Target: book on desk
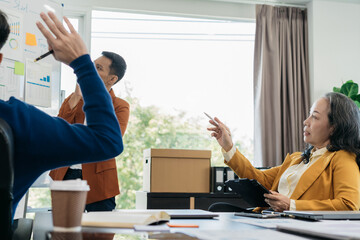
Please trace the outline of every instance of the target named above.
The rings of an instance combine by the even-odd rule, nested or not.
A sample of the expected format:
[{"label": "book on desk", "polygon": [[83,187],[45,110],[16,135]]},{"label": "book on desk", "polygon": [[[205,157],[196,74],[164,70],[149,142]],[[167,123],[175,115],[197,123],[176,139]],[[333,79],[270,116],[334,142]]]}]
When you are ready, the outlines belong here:
[{"label": "book on desk", "polygon": [[118,210],[111,212],[95,212],[83,213],[82,222],[82,226],[101,227],[110,227],[127,228],[131,228],[135,225],[146,225],[162,223],[167,222],[171,219],[209,219],[220,216],[216,213],[213,213],[208,211],[200,210],[182,210],[178,209],[162,210],[143,210],[128,209],[124,210]]},{"label": "book on desk", "polygon": [[147,211],[139,212],[141,211],[131,212],[124,212],[115,211],[111,212],[95,212],[83,213],[82,220],[82,226],[91,227],[101,227],[124,228],[133,228],[134,225],[144,225],[157,224],[167,222],[170,220],[170,216],[166,212],[162,211],[150,211],[152,212]]}]

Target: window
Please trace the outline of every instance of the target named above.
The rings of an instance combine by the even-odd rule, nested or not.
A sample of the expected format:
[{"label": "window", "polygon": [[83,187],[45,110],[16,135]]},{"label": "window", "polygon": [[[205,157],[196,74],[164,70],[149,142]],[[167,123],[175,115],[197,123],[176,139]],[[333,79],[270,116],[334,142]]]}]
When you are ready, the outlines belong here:
[{"label": "window", "polygon": [[94,60],[100,56],[102,51],[113,51],[124,57],[128,66],[124,79],[118,83],[113,88],[116,95],[131,103],[131,114],[127,131],[124,137],[125,150],[117,159],[122,194],[117,200],[117,207],[122,208],[130,208],[135,206],[135,191],[142,188],[142,153],[145,148],[187,148],[212,150],[212,166],[223,164],[223,159],[216,141],[212,139],[206,129],[209,124],[204,112],[217,117],[228,125],[237,145],[249,160],[253,161],[253,62],[255,22],[245,22],[176,17],[101,11],[92,11],[91,53]]},{"label": "window", "polygon": [[[61,66],[61,90],[63,91],[61,94],[61,98],[64,98],[60,100],[60,107],[64,99],[70,95],[75,90],[76,82],[76,77],[74,73],[73,74],[73,69],[68,66],[67,65],[62,63]],[[68,17],[69,20],[75,29],[75,30],[79,32],[79,25],[81,22],[81,17]],[[65,28],[69,31],[65,22],[64,21]]]}]

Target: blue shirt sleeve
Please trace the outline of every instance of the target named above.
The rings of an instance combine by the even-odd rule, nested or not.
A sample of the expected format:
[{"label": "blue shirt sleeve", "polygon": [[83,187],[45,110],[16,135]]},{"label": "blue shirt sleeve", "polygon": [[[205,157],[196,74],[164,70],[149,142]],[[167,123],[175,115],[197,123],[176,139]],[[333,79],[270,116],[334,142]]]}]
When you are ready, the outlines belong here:
[{"label": "blue shirt sleeve", "polygon": [[123,145],[120,127],[114,112],[113,105],[110,97],[91,60],[89,55],[83,55],[70,64],[77,76],[84,100],[84,110],[87,121],[87,126],[80,124],[75,124],[71,125],[61,118],[56,117],[52,117],[33,106],[27,104],[12,97],[7,102],[0,100],[0,117],[7,121],[13,130],[14,140],[14,185],[13,189],[14,201],[14,212],[18,202],[32,184],[44,171],[64,166],[80,163],[92,162],[106,160],[114,157],[120,154],[123,150]]}]

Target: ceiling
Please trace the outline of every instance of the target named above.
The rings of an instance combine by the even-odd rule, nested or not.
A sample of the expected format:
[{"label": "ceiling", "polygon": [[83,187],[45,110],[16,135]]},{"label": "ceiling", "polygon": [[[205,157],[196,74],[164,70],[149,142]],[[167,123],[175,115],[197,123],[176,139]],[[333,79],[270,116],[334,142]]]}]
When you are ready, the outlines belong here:
[{"label": "ceiling", "polygon": [[[316,0],[209,0],[212,1],[231,2],[236,3],[244,3],[263,4],[268,4],[285,5],[304,6],[308,3],[314,1],[318,1]],[[354,3],[359,3],[360,1],[360,0],[326,0],[328,1],[332,1]]]},{"label": "ceiling", "polygon": [[[298,4],[303,5],[309,2],[311,2],[311,0],[263,0],[259,2],[271,3],[275,3],[292,4]],[[249,0],[249,2],[257,2],[257,0]],[[241,2],[241,0],[238,1]]]},{"label": "ceiling", "polygon": [[280,5],[299,6],[304,6],[308,3],[312,1],[313,0],[205,0],[207,1],[226,2],[235,3],[254,4],[259,4]]}]

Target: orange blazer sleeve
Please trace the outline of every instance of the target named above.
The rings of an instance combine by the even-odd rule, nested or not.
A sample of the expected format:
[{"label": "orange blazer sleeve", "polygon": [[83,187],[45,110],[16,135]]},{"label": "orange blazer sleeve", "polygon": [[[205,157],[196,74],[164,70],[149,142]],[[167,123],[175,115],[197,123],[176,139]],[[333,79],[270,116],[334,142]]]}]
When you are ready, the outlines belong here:
[{"label": "orange blazer sleeve", "polygon": [[224,162],[241,178],[244,178],[255,179],[261,183],[264,187],[268,189],[272,189],[272,186],[274,181],[277,176],[280,169],[280,167],[275,167],[263,171],[255,168],[246,157],[241,154],[238,149],[237,149],[235,154],[232,159],[228,162]]},{"label": "orange blazer sleeve", "polygon": [[125,100],[118,98],[116,98],[113,103],[114,103],[114,108],[116,116],[120,125],[122,135],[123,137],[126,131],[129,119],[130,112],[130,108],[129,103],[128,104]]}]

